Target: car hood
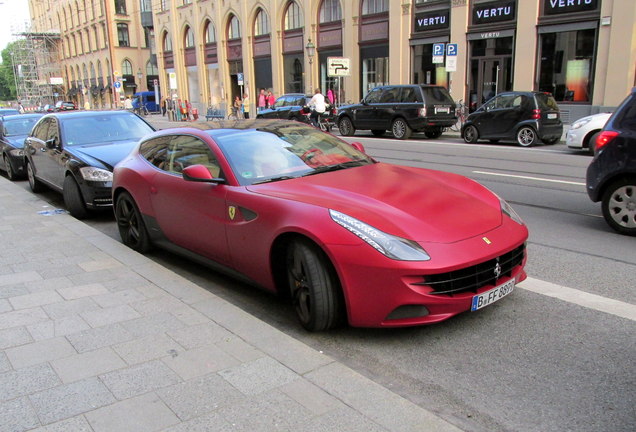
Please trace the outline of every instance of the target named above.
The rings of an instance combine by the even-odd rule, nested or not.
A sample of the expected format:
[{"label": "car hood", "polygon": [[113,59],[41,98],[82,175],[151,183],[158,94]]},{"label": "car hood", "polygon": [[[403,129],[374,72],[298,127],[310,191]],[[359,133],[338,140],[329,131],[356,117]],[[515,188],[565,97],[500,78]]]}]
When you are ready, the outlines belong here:
[{"label": "car hood", "polygon": [[482,234],[501,225],[502,215],[499,199],[486,188],[474,181],[460,175],[431,170],[379,163],[370,165],[271,183],[248,186],[249,191],[261,194],[305,203],[339,211],[373,226],[385,232],[405,238],[421,242],[452,243]]},{"label": "car hood", "polygon": [[7,142],[12,146],[19,149],[24,147],[24,142],[27,136],[28,135],[18,135],[14,136],[5,136],[5,141]]},{"label": "car hood", "polygon": [[108,170],[112,171],[115,165],[125,158],[133,149],[136,145],[138,141],[117,141],[112,142],[84,145],[67,147],[67,150],[76,155],[90,165],[99,167],[101,165]]}]

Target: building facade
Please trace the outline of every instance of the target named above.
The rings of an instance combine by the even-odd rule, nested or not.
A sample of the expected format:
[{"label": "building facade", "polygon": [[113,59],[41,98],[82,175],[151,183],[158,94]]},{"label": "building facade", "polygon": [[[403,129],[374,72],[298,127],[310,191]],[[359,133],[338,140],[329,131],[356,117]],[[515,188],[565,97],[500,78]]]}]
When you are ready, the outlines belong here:
[{"label": "building facade", "polygon": [[[566,120],[616,106],[636,83],[636,1],[630,0],[152,0],[154,17],[160,84],[172,96],[188,100],[196,107],[225,105],[237,95],[256,95],[261,88],[272,89],[275,95],[291,92],[313,93],[312,88],[331,89],[338,94],[340,102],[357,101],[372,88],[382,84],[427,83],[447,86],[455,100],[462,100],[473,109],[495,93],[507,90],[538,90],[551,92],[560,104]],[[452,44],[451,56],[433,57],[435,44]],[[338,58],[344,59],[346,70],[335,71],[333,67]]]},{"label": "building facade", "polygon": [[46,72],[51,76],[40,78],[57,84],[59,88],[58,99],[71,100],[83,107],[87,101],[90,108],[108,108],[121,106],[122,100],[137,91],[153,90],[159,81],[159,70],[152,49],[154,42],[151,0],[29,0],[33,33],[59,34],[57,46],[59,65],[57,71]]}]

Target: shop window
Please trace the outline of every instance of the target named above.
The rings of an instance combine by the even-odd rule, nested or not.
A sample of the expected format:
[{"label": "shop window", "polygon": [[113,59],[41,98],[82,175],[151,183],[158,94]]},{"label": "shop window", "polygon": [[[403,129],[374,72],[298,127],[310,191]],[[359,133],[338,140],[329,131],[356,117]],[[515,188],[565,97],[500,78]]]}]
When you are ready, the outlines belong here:
[{"label": "shop window", "polygon": [[446,87],[448,86],[448,74],[446,71],[444,64],[434,63],[432,58],[433,44],[426,44],[422,45],[417,45],[413,47],[413,83],[419,84],[438,85]]},{"label": "shop window", "polygon": [[365,93],[378,86],[388,84],[388,57],[379,57],[375,58],[367,58],[362,60],[362,91]]},{"label": "shop window", "polygon": [[596,29],[585,29],[565,32],[541,34],[540,44],[541,52],[539,70],[539,90],[552,93],[556,101],[591,102],[591,89],[595,47]]}]

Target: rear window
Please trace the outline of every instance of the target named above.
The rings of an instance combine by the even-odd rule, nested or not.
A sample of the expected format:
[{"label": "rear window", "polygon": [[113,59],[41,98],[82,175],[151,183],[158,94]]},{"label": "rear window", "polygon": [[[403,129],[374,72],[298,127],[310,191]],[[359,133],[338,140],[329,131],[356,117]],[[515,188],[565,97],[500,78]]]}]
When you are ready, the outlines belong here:
[{"label": "rear window", "polygon": [[437,103],[454,104],[454,103],[450,95],[446,89],[442,87],[422,87],[426,103]]},{"label": "rear window", "polygon": [[559,110],[558,104],[555,99],[551,95],[543,93],[536,94],[536,99],[540,110],[541,109],[546,109]]},{"label": "rear window", "polygon": [[626,130],[636,130],[636,96],[633,92],[625,101],[621,107],[617,111],[616,118],[613,123],[617,129]]}]

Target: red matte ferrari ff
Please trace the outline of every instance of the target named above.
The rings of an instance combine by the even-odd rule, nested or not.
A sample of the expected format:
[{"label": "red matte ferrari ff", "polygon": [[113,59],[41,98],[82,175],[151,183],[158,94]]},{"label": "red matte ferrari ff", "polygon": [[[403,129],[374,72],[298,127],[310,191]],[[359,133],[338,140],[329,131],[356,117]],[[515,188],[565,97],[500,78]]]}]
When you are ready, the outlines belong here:
[{"label": "red matte ferrari ff", "polygon": [[527,228],[512,208],[502,199],[477,182],[455,174],[376,162],[358,143],[350,144],[301,122],[249,120],[227,126],[216,123],[202,123],[183,128],[167,129],[148,135],[114,170],[113,195],[116,219],[123,243],[143,253],[153,245],[164,247],[291,298],[301,324],[310,331],[326,330],[346,321],[352,326],[373,327],[408,326],[439,322],[465,311],[476,311],[510,294],[525,277]]}]

